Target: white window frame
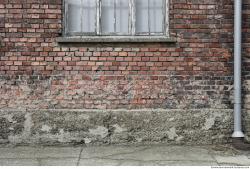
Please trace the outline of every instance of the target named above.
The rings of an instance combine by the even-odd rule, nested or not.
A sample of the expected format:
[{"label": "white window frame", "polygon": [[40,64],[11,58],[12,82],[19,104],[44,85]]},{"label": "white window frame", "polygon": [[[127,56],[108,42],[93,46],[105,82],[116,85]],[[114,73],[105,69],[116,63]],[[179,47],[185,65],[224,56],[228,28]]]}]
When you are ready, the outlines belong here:
[{"label": "white window frame", "polygon": [[96,0],[97,4],[96,21],[95,26],[96,24],[96,32],[94,33],[80,32],[69,32],[68,25],[68,20],[67,16],[68,10],[68,5],[66,1],[67,0],[63,0],[63,10],[64,8],[63,17],[63,35],[66,37],[71,36],[69,37],[80,36],[94,37],[97,36],[145,36],[160,36],[169,37],[169,0],[164,0],[164,1],[163,12],[164,21],[163,26],[163,32],[159,33],[149,33],[151,32],[145,33],[136,33],[135,28],[136,17],[135,14],[136,13],[135,0],[128,0],[129,2],[129,9],[130,7],[129,14],[129,32],[128,34],[118,33],[101,33],[101,1],[103,0]]}]

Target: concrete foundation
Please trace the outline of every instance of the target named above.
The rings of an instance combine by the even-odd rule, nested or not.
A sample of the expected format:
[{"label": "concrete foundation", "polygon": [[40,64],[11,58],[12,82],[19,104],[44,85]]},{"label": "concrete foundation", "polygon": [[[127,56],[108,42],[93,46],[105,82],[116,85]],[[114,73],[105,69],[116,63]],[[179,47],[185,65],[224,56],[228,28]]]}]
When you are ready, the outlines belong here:
[{"label": "concrete foundation", "polygon": [[67,143],[86,144],[140,144],[149,143],[190,144],[209,144],[226,143],[230,142],[233,127],[232,120],[233,110],[229,109],[196,109],[190,110],[170,109],[166,110],[162,109],[143,109],[139,110],[0,110],[0,143],[23,144],[63,144]]}]

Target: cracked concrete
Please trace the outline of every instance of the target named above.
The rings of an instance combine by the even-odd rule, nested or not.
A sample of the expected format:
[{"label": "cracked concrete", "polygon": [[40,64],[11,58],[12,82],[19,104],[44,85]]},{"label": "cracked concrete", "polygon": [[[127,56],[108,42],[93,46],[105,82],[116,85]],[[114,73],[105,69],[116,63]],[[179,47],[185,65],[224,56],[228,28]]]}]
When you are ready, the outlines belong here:
[{"label": "cracked concrete", "polygon": [[0,165],[3,166],[46,166],[225,166],[250,166],[250,151],[240,151],[235,149],[228,145],[204,146],[181,146],[159,145],[138,145],[124,146],[120,145],[106,146],[91,146],[89,147],[85,145],[79,146],[43,146],[35,147],[2,145],[0,148]]},{"label": "cracked concrete", "polygon": [[48,145],[72,143],[83,143],[91,145],[129,144],[146,144],[157,143],[161,144],[198,145],[219,144],[230,143],[232,128],[232,115],[233,110],[229,109],[192,109],[187,110],[171,109],[152,109],[130,110],[125,110],[121,109],[117,110],[70,110],[65,109],[61,110],[0,110],[0,123],[2,127],[0,127],[0,143],[18,144],[44,144]]}]

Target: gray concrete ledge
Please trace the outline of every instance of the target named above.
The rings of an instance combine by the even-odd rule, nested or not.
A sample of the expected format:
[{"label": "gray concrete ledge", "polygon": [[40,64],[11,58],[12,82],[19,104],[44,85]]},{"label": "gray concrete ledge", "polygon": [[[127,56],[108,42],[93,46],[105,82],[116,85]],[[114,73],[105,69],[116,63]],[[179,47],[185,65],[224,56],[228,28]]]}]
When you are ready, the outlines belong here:
[{"label": "gray concrete ledge", "polygon": [[70,36],[68,37],[59,37],[55,40],[59,43],[111,43],[115,42],[126,43],[139,43],[143,42],[150,43],[161,42],[170,43],[174,43],[178,41],[174,38],[172,38],[164,36],[91,36],[74,36],[70,37]]}]

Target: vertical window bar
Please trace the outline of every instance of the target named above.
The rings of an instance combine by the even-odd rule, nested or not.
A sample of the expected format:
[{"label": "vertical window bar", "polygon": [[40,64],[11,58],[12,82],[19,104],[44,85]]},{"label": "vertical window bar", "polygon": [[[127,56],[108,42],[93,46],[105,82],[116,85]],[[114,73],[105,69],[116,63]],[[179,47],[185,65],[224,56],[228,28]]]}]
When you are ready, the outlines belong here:
[{"label": "vertical window bar", "polygon": [[96,13],[96,34],[99,35],[100,35],[101,29],[100,25],[101,13],[101,0],[97,0],[96,3],[97,3],[96,8],[97,6]]},{"label": "vertical window bar", "polygon": [[65,36],[66,34],[67,36],[68,30],[68,4],[66,0],[64,0],[63,6],[64,4],[64,11],[65,9],[64,14],[64,31],[63,31]]},{"label": "vertical window bar", "polygon": [[82,33],[83,31],[83,25],[84,21],[83,18],[84,20],[83,13],[83,9],[84,11],[83,4],[83,0],[81,0],[80,5],[81,9],[80,7],[81,11],[81,17],[80,15],[81,21],[81,29],[80,27],[81,31]]},{"label": "vertical window bar", "polygon": [[128,23],[129,21],[128,26],[128,32],[130,36],[131,34],[131,22],[132,24],[131,15],[131,10],[132,12],[131,7],[131,0],[129,0],[129,19]]},{"label": "vertical window bar", "polygon": [[114,23],[113,22],[114,26],[114,33],[117,33],[116,26],[116,3],[118,3],[118,1],[116,0],[114,0],[114,21],[113,19]]},{"label": "vertical window bar", "polygon": [[166,0],[161,0],[163,1],[163,5],[162,10],[163,8],[162,12],[163,18],[163,23],[162,27],[163,33],[165,33],[166,27],[166,21],[165,23],[166,19],[166,9],[165,11],[166,5]]},{"label": "vertical window bar", "polygon": [[150,25],[151,21],[150,23],[150,0],[148,0],[148,32],[149,30],[148,34],[150,35],[151,34]]},{"label": "vertical window bar", "polygon": [[165,15],[165,21],[164,26],[165,24],[165,30],[164,31],[166,32],[164,32],[167,37],[169,37],[169,0],[164,0],[165,2],[165,12],[164,17]]},{"label": "vertical window bar", "polygon": [[135,0],[130,0],[130,5],[129,3],[130,7],[130,16],[129,27],[130,29],[129,34],[131,35],[135,35],[135,28],[136,16],[135,15],[136,13]]}]

